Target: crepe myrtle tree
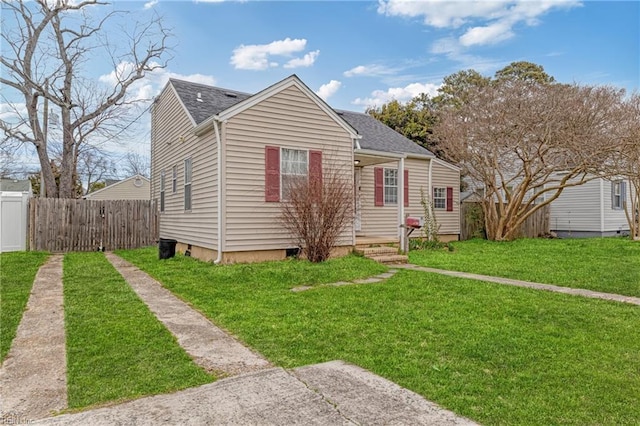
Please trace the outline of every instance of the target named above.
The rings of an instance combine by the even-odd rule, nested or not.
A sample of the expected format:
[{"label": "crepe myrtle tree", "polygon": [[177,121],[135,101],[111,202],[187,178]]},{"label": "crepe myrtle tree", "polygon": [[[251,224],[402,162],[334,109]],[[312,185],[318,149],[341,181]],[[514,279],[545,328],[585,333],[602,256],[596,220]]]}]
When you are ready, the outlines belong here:
[{"label": "crepe myrtle tree", "polygon": [[624,209],[630,231],[630,236],[632,240],[640,241],[640,93],[636,92],[624,100],[622,105],[621,114],[618,121],[618,129],[622,135],[619,145],[619,156],[608,164],[613,165],[604,171],[616,177],[621,177],[625,179],[629,182],[629,200],[624,199],[623,202]]},{"label": "crepe myrtle tree", "polygon": [[482,202],[487,238],[491,240],[512,240],[518,236],[520,227],[527,218],[557,198],[565,188],[583,184],[604,174],[601,165],[617,155],[620,137],[616,129],[615,119],[625,92],[614,88],[553,84],[542,84],[535,80],[510,80],[506,79],[476,89],[470,88],[465,102],[454,107],[439,109],[439,121],[433,131],[441,149],[447,152],[448,157],[459,163],[474,184],[484,194]]},{"label": "crepe myrtle tree", "polygon": [[[48,197],[74,198],[74,178],[77,174],[78,159],[86,144],[92,144],[121,137],[138,114],[135,106],[145,99],[133,95],[135,84],[152,71],[166,67],[171,36],[160,17],[153,15],[149,20],[139,21],[122,11],[117,11],[107,3],[97,0],[2,0],[2,53],[0,61],[3,69],[0,79],[4,104],[13,106],[15,120],[0,120],[0,127],[6,135],[2,143],[32,146],[37,154]],[[57,129],[61,154],[59,160],[60,176],[57,184],[51,165],[51,152],[47,139],[47,116],[50,108],[60,114]],[[111,82],[107,84],[84,75],[89,61],[109,64]]]},{"label": "crepe myrtle tree", "polygon": [[336,166],[332,166],[321,170],[309,170],[309,176],[289,181],[283,189],[283,200],[281,204],[280,220],[282,224],[302,250],[302,255],[312,262],[322,262],[330,258],[332,249],[336,247],[342,234],[353,221],[354,204],[353,179],[348,170],[344,170]]}]

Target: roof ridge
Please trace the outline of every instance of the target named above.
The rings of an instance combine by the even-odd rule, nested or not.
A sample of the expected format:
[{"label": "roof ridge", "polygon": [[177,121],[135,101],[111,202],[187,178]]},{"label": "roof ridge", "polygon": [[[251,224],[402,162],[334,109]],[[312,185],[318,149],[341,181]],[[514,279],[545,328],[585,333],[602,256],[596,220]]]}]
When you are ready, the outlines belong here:
[{"label": "roof ridge", "polygon": [[218,86],[215,86],[203,83],[195,82],[187,80],[176,78],[170,78],[169,81],[175,81],[192,85],[196,85],[205,87],[209,89],[214,89],[222,91],[235,93],[245,95],[253,96],[253,93],[245,92],[233,89],[226,88]]}]

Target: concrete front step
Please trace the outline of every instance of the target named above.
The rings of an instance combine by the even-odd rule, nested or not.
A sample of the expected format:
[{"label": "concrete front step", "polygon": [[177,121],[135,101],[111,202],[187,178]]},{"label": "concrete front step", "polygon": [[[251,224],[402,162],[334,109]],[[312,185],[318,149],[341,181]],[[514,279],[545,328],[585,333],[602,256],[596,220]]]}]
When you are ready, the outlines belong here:
[{"label": "concrete front step", "polygon": [[370,256],[385,255],[391,255],[398,254],[398,248],[394,247],[367,247],[358,249],[359,252],[368,257]]},{"label": "concrete front step", "polygon": [[408,261],[408,256],[404,255],[395,254],[391,255],[385,255],[365,256],[380,263],[387,264],[406,264]]}]

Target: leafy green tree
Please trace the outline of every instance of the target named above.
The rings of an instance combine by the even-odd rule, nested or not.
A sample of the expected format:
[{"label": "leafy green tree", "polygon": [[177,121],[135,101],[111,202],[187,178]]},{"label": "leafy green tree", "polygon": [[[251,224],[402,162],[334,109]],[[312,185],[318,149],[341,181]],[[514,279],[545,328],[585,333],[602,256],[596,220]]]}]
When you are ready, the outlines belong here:
[{"label": "leafy green tree", "polygon": [[548,84],[555,83],[555,79],[544,71],[543,66],[525,61],[519,61],[517,62],[513,62],[495,73],[494,79],[499,82],[508,81],[517,81],[534,82],[542,84]]},{"label": "leafy green tree", "polygon": [[371,108],[367,110],[367,113],[420,145],[428,149],[433,149],[434,147],[431,141],[431,135],[433,126],[435,122],[431,100],[427,94],[422,94],[405,103],[393,100],[379,108]]}]

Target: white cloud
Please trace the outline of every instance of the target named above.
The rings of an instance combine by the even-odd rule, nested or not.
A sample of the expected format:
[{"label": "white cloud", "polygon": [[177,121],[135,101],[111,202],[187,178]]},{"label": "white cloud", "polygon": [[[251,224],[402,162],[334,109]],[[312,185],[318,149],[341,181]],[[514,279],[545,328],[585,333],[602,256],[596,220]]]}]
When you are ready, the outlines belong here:
[{"label": "white cloud", "polygon": [[393,69],[380,65],[372,64],[367,65],[360,65],[353,68],[344,72],[343,75],[346,77],[362,76],[373,77],[377,76],[393,74],[395,72]]},{"label": "white cloud", "polygon": [[[170,78],[174,78],[209,85],[215,85],[216,81],[213,76],[196,73],[187,75],[176,73],[164,68],[158,68],[152,72],[147,73],[146,77],[138,81],[131,86],[129,90],[128,99],[137,101],[144,100],[150,100],[158,94]],[[120,63],[111,73],[100,76],[98,80],[114,88],[120,78],[126,77],[133,69],[133,63],[124,61]]]},{"label": "white cloud", "polygon": [[301,58],[295,58],[287,62],[282,68],[287,68],[308,67],[313,65],[318,56],[321,51],[317,50],[306,54]]},{"label": "white cloud", "polygon": [[463,46],[482,45],[495,44],[513,37],[515,34],[511,29],[511,25],[504,21],[500,21],[490,25],[479,27],[474,27],[467,30],[459,39],[460,44]]},{"label": "white cloud", "polygon": [[326,101],[330,97],[336,93],[340,88],[342,84],[340,81],[335,80],[331,80],[330,82],[325,84],[320,87],[316,93],[319,97]]},{"label": "white cloud", "polygon": [[467,47],[477,45],[494,44],[509,39],[515,35],[514,28],[516,24],[523,23],[530,26],[538,24],[541,16],[555,9],[568,9],[582,5],[580,0],[516,0],[474,1],[428,0],[418,1],[396,0],[379,0],[378,13],[388,16],[396,16],[412,18],[422,18],[425,25],[437,28],[463,29],[464,34],[457,39],[461,45]]},{"label": "white cloud", "polygon": [[[270,59],[271,56],[290,56],[295,53],[304,51],[306,47],[307,39],[295,39],[285,38],[287,39],[274,41],[268,44],[258,45],[241,45],[233,50],[233,54],[230,62],[236,69],[255,70],[263,70],[272,67],[277,67],[278,63]],[[308,53],[304,58],[296,58],[302,63],[311,61],[311,65],[320,51],[318,51]],[[287,65],[293,61],[297,61],[294,59],[287,63]]]},{"label": "white cloud", "polygon": [[358,98],[351,103],[367,107],[373,107],[380,106],[393,100],[396,100],[400,102],[406,102],[423,93],[433,96],[437,95],[437,91],[440,86],[435,84],[427,83],[412,83],[404,87],[389,88],[385,91],[379,90],[372,92],[371,97],[365,98]]},{"label": "white cloud", "polygon": [[158,0],[153,0],[146,2],[144,5],[144,9],[150,9],[154,7],[154,6],[158,4]]}]

